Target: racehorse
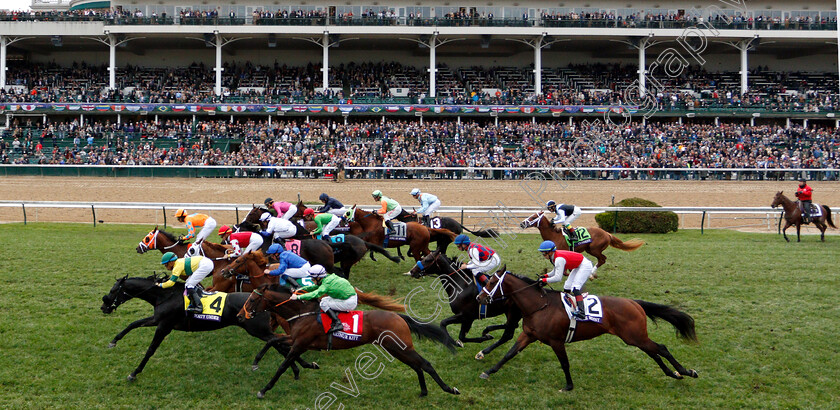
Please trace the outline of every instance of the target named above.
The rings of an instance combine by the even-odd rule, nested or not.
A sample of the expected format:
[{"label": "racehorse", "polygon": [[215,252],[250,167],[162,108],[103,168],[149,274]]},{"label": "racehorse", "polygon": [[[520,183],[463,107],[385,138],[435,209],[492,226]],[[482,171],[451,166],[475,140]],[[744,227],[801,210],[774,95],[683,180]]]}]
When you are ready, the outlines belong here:
[{"label": "racehorse", "polygon": [[[784,211],[785,225],[782,231],[785,240],[790,243],[790,239],[786,235],[786,229],[793,225],[796,225],[797,238],[797,242],[800,242],[800,231],[802,223],[802,212],[799,205],[795,202],[783,195],[782,191],[778,191],[771,205],[772,209],[782,205]],[[812,215],[811,220],[821,233],[821,241],[825,242],[824,234],[828,226],[837,229],[832,220],[830,207],[822,204],[822,216],[815,218]]]},{"label": "racehorse", "polygon": [[[236,280],[223,278],[220,271],[229,264],[230,260],[225,257],[225,253],[229,248],[222,245],[209,242],[205,240],[201,245],[201,249],[204,256],[212,260],[214,264],[214,269],[212,273],[212,284],[206,291],[219,291],[229,293],[235,291],[236,287]],[[137,253],[143,254],[152,249],[156,249],[163,253],[171,251],[180,258],[185,257],[189,244],[179,240],[172,234],[168,232],[160,230],[156,227],[146,235],[136,248]]]},{"label": "racehorse", "polygon": [[[522,316],[518,308],[509,301],[499,301],[485,306],[486,310],[483,314],[480,312],[481,306],[476,299],[479,292],[472,275],[459,269],[455,269],[447,256],[439,250],[437,250],[426,256],[409,271],[412,277],[417,278],[427,275],[437,275],[443,287],[447,291],[450,307],[454,315],[443,320],[440,325],[445,331],[448,325],[455,323],[460,323],[461,327],[458,338],[460,342],[480,343],[494,338],[489,332],[500,329],[504,329],[504,333],[498,341],[476,354],[475,359],[480,360],[494,349],[512,339],[516,329]],[[489,326],[482,331],[481,337],[473,338],[468,338],[467,334],[475,320],[498,316],[503,314],[507,316],[506,324]]]},{"label": "racehorse", "polygon": [[348,218],[350,229],[350,234],[356,235],[369,242],[388,248],[397,246],[400,255],[399,247],[403,245],[409,245],[408,255],[412,257],[417,261],[431,252],[428,246],[431,241],[437,241],[439,250],[442,242],[448,244],[454,240],[455,234],[448,230],[428,228],[416,222],[406,222],[406,235],[405,240],[389,240],[385,247],[385,229],[382,216],[378,214],[362,210],[354,205],[348,212]]},{"label": "racehorse", "polygon": [[[690,341],[696,341],[694,321],[691,316],[672,307],[644,301],[600,295],[602,323],[591,321],[577,321],[574,332],[570,332],[570,320],[564,308],[561,293],[539,287],[539,282],[507,272],[504,267],[493,275],[479,294],[479,302],[486,303],[498,297],[507,297],[518,306],[524,317],[523,330],[512,347],[499,362],[480,376],[486,379],[531,343],[538,340],[551,347],[559,360],[565,375],[566,385],[561,391],[569,391],[573,389],[565,343],[591,339],[605,333],[611,333],[622,339],[626,344],[637,347],[649,355],[660,367],[666,376],[681,380],[683,376],[698,377],[696,370],[688,370],[676,361],[665,345],[652,341],[647,334],[647,317],[663,319],[674,326],[680,338]],[[662,361],[664,357],[674,368],[674,372]]]},{"label": "racehorse", "polygon": [[[137,368],[128,377],[128,381],[134,381],[166,336],[173,330],[192,332],[217,330],[232,325],[243,328],[249,334],[266,342],[266,350],[270,345],[286,357],[289,348],[284,343],[286,336],[279,336],[272,331],[268,314],[262,314],[245,321],[236,318],[237,313],[244,305],[248,297],[247,293],[228,293],[218,321],[196,319],[194,315],[187,315],[185,310],[184,291],[184,283],[177,283],[169,289],[160,288],[155,277],[139,278],[130,278],[126,276],[115,282],[109,293],[103,296],[101,309],[104,314],[110,314],[123,303],[133,298],[139,298],[154,306],[154,315],[132,322],[110,342],[109,347],[113,347],[131,330],[141,327],[156,327],[155,335],[144,357]],[[305,368],[318,369],[317,364],[297,360]],[[299,371],[293,364],[292,369],[297,380]]]},{"label": "racehorse", "polygon": [[[399,263],[400,259],[392,255],[384,248],[375,244],[367,242],[353,235],[343,235],[344,242],[336,242],[322,241],[329,244],[333,251],[334,264],[339,264],[341,271],[339,275],[345,278],[349,278],[351,268],[362,259],[367,251],[371,251],[371,260],[376,260],[373,256],[373,252],[379,253],[395,263]],[[298,230],[294,237],[303,240],[314,240],[309,231],[315,229],[314,222],[309,221],[305,223],[308,226],[302,226],[298,223],[293,223]],[[265,208],[254,207],[244,219],[243,223],[255,220],[258,222],[259,217]],[[300,255],[312,263],[318,263]]]},{"label": "racehorse", "polygon": [[[574,251],[581,253],[586,252],[597,258],[596,268],[602,266],[606,261],[606,256],[603,255],[603,251],[609,246],[626,251],[633,251],[644,245],[644,241],[639,239],[635,239],[624,242],[615,236],[597,227],[589,227],[588,230],[592,239],[591,243],[575,246]],[[540,233],[543,240],[549,240],[553,241],[559,250],[569,250],[569,246],[563,234],[555,230],[555,225],[546,215],[546,211],[541,211],[532,215],[528,218],[520,223],[520,228],[525,229],[529,227],[536,226]]]},{"label": "racehorse", "polygon": [[[475,231],[471,230],[452,218],[448,217],[435,217],[430,219],[430,228],[441,229],[446,229],[452,232],[457,236],[465,230],[478,237],[491,238],[500,236],[494,229],[482,229]],[[416,222],[420,223],[420,215],[415,212],[408,212],[404,209],[395,219],[402,222]],[[444,244],[440,243],[438,247],[445,254],[450,242]]]},{"label": "racehorse", "polygon": [[[424,376],[424,372],[428,373],[444,391],[456,395],[461,392],[445,384],[430,363],[415,351],[411,337],[412,333],[442,344],[451,351],[455,352],[455,341],[439,326],[418,323],[406,315],[393,313],[395,311],[404,311],[405,307],[377,294],[371,299],[364,301],[361,292],[356,292],[360,302],[389,311],[379,310],[365,311],[362,318],[361,337],[355,341],[334,338],[332,349],[347,349],[369,344],[375,344],[390,354],[389,360],[396,358],[410,367],[417,373],[421,390],[420,397],[428,394]],[[328,345],[328,338],[321,323],[316,319],[320,312],[318,301],[290,300],[291,293],[287,288],[276,286],[263,286],[251,293],[238,315],[239,319],[248,319],[258,312],[270,309],[290,321],[292,345],[290,352],[268,384],[257,395],[262,399],[297,356],[308,350],[325,350]]]}]

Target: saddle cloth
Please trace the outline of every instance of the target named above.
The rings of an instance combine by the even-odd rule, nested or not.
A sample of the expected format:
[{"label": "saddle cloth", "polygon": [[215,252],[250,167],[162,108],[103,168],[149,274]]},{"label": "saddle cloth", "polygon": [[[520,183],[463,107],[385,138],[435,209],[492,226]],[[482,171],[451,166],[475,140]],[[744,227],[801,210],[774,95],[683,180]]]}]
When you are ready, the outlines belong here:
[{"label": "saddle cloth", "polygon": [[[575,319],[579,322],[586,321],[601,323],[603,316],[603,311],[601,301],[597,296],[584,293],[584,304],[586,319]],[[573,297],[563,293],[562,298],[564,307],[569,318],[571,321],[573,312],[576,310],[577,305]]]},{"label": "saddle cloth", "polygon": [[[350,341],[360,341],[363,329],[363,311],[353,310],[355,311],[341,312],[338,315],[339,319],[342,323],[344,330],[333,333],[333,336],[342,339]],[[326,334],[329,331],[332,321],[323,311],[320,315],[320,320]]]}]

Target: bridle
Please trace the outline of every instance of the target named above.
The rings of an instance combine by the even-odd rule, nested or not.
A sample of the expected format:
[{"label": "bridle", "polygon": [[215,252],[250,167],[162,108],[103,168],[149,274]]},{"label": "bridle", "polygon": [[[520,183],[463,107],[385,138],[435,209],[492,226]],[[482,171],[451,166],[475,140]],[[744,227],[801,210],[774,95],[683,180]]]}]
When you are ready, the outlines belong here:
[{"label": "bridle", "polygon": [[[255,311],[257,309],[250,309],[252,310],[245,309],[245,318],[250,319],[256,314]],[[252,294],[256,294],[260,298],[256,300],[262,299],[266,299],[263,293],[261,293],[256,289],[252,290]],[[274,306],[275,308],[293,300],[290,298],[275,305]],[[305,315],[298,315],[286,320],[288,322],[302,316],[307,316]],[[256,301],[252,302],[250,296],[246,303],[251,302],[252,308]],[[293,294],[298,294],[296,290]]]},{"label": "bridle", "polygon": [[[156,249],[156,240],[160,231],[157,229],[153,230],[154,236],[151,231],[144,239],[144,240],[139,243],[139,246],[144,253],[151,249]],[[176,242],[169,246],[163,247],[163,250],[168,250],[178,245],[181,241],[176,240]],[[151,239],[148,238],[151,236]]]},{"label": "bridle", "polygon": [[[116,310],[120,305],[131,299],[136,298],[154,288],[156,284],[153,284],[148,288],[136,294],[131,294],[123,289],[125,281],[129,278],[127,276],[119,280],[119,285],[116,292],[116,295],[108,307],[112,311]],[[120,301],[120,295],[125,295],[129,297]]]},{"label": "bridle", "polygon": [[[429,267],[437,265],[439,259],[442,253],[438,252],[432,261],[428,266],[425,266],[422,262],[422,260],[418,260],[416,263],[416,267],[419,268],[421,273],[428,269]],[[451,273],[447,275],[451,275],[453,273]]]},{"label": "bridle", "polygon": [[[506,276],[510,272],[506,271],[500,277],[496,271],[493,276],[499,279],[494,288],[490,291],[486,291],[486,286],[481,289],[478,296],[480,296],[482,292],[488,294],[489,298],[487,303],[492,303],[496,292],[500,290],[501,296],[499,300],[505,299],[505,295],[502,287],[501,286]],[[539,284],[539,281],[534,283],[530,284],[523,287],[510,293],[511,296],[515,294],[526,290],[531,287]]]},{"label": "bridle", "polygon": [[521,222],[520,225],[522,228],[526,228],[531,227],[537,224],[545,215],[545,211],[540,211],[531,216],[537,215],[532,220],[531,217]]}]

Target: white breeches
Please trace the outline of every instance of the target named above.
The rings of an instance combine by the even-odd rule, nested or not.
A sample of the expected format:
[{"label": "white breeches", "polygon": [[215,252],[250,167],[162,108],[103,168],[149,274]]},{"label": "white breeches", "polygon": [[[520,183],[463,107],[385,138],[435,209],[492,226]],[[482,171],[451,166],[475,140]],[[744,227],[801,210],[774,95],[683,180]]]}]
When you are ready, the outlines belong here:
[{"label": "white breeches", "polygon": [[350,311],[356,308],[358,303],[357,295],[354,295],[349,298],[345,300],[337,299],[328,296],[324,296],[320,301],[320,307],[322,311],[334,310],[335,311]]},{"label": "white breeches", "polygon": [[297,211],[297,207],[293,206],[292,206],[281,216],[279,215],[277,216],[283,218],[281,219],[289,220],[295,215]]},{"label": "white breeches", "polygon": [[495,273],[495,269],[498,268],[501,263],[500,257],[498,253],[494,253],[488,260],[484,262],[472,263],[469,265],[474,265],[471,270],[476,278],[479,274],[486,273]]},{"label": "white breeches", "polygon": [[402,208],[398,204],[398,206],[382,215],[385,222],[395,218],[402,212]]},{"label": "white breeches", "polygon": [[570,225],[576,219],[582,215],[582,211],[579,207],[575,206],[573,213],[567,217],[562,211],[554,218],[553,223],[557,224]]},{"label": "white breeches", "polygon": [[211,217],[208,217],[205,221],[203,226],[200,230],[195,237],[194,243],[199,243],[204,240],[212,233],[216,231],[217,222]]},{"label": "white breeches", "polygon": [[309,277],[309,273],[308,272],[311,266],[310,263],[305,263],[302,267],[298,268],[288,268],[280,275],[285,275],[295,279],[299,279]]},{"label": "white breeches", "polygon": [[322,230],[321,235],[329,235],[333,229],[334,229],[338,226],[340,222],[340,218],[333,218]]},{"label": "white breeches", "polygon": [[564,289],[582,289],[587,280],[594,271],[594,268],[591,262],[586,258],[584,258],[579,267],[571,270],[567,279],[564,284]]},{"label": "white breeches", "polygon": [[344,216],[347,210],[346,206],[341,208],[335,209],[330,209],[330,210],[326,212],[340,217]]},{"label": "white breeches", "polygon": [[273,234],[273,238],[278,238],[285,239],[292,238],[296,234],[297,230],[291,222],[287,223],[277,227]]},{"label": "white breeches", "polygon": [[186,288],[189,289],[193,288],[197,285],[208,275],[213,272],[214,266],[214,262],[207,258],[203,258],[200,262],[199,266],[186,280]]},{"label": "white breeches", "polygon": [[439,199],[430,204],[429,206],[423,213],[423,215],[427,216],[431,216],[441,205],[441,203]]}]

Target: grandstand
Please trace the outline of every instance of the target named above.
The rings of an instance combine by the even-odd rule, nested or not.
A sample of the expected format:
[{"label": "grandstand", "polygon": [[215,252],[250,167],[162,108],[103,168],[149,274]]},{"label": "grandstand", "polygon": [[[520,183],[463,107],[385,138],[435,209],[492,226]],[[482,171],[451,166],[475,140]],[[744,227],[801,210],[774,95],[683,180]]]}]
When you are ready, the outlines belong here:
[{"label": "grandstand", "polygon": [[[187,1],[95,0],[34,1],[31,11],[0,11],[0,162],[55,164],[296,165],[331,166],[340,161],[359,166],[515,167],[539,164],[545,154],[565,157],[579,167],[657,167],[836,168],[838,112],[837,18],[834,2],[821,1],[800,5],[777,1],[743,2],[718,0],[697,4],[673,1],[603,2],[594,7],[589,2],[416,3],[252,1],[197,5]],[[582,121],[603,121],[607,113],[626,124],[614,129],[591,127]],[[580,138],[588,138],[590,150],[576,151]],[[298,156],[273,155],[290,145]],[[256,149],[265,154],[244,155],[242,148]],[[472,150],[456,151],[452,143],[464,144]],[[819,178],[836,178],[836,172],[822,172]],[[636,145],[654,147],[640,155]]]}]

